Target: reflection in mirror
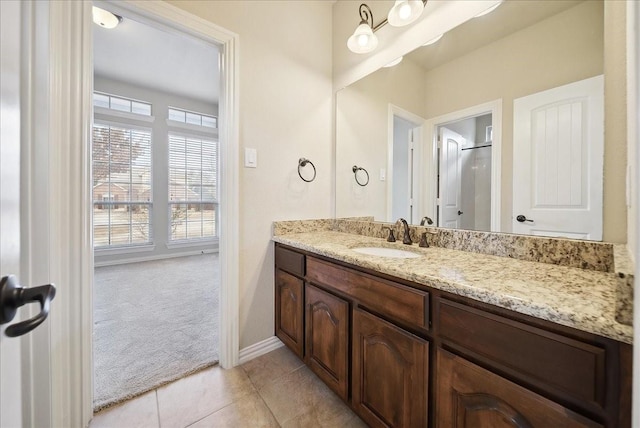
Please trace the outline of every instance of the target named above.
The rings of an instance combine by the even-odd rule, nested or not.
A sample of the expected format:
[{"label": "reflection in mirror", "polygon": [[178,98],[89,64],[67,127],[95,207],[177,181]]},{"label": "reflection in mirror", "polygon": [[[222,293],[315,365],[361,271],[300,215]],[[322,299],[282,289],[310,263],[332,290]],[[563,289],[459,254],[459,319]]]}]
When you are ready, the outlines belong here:
[{"label": "reflection in mirror", "polygon": [[[514,101],[531,95],[603,74],[604,18],[602,1],[521,1],[507,0],[493,13],[467,22],[445,34],[439,41],[410,53],[396,67],[382,68],[337,93],[336,124],[336,217],[371,216],[380,221],[394,221],[402,217],[417,225],[426,215],[442,227],[514,232],[515,215],[512,211],[515,193],[513,155],[520,142],[514,140]],[[353,179],[352,165],[362,166],[369,171],[371,179],[367,187],[358,186]],[[436,141],[445,135],[459,141],[445,148]],[[544,226],[516,232],[545,234]],[[559,171],[566,167],[558,156],[553,166]],[[602,239],[594,236],[579,235],[588,239]]]}]

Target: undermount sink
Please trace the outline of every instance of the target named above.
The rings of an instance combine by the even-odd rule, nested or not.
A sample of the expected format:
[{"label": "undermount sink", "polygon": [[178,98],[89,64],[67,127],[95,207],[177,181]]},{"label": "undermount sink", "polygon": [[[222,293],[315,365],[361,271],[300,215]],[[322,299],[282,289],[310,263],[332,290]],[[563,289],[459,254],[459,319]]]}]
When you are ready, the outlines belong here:
[{"label": "undermount sink", "polygon": [[391,258],[417,258],[421,256],[413,252],[399,249],[382,247],[358,247],[356,248],[352,248],[352,251],[363,254]]}]

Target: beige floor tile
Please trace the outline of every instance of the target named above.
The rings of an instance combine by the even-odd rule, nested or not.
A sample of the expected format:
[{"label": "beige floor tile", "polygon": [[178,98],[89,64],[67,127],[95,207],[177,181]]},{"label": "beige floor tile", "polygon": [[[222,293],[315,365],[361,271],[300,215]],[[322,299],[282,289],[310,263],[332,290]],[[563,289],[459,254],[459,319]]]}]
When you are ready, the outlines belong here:
[{"label": "beige floor tile", "polygon": [[158,410],[155,391],[152,391],[118,405],[104,410],[94,415],[89,428],[120,428],[124,427],[131,428],[159,428]]},{"label": "beige floor tile", "polygon": [[[265,386],[259,392],[279,423],[284,426],[290,423],[294,426],[329,426],[333,423],[337,423],[341,420],[349,420],[354,413],[321,381],[305,366]],[[302,425],[305,421],[305,417],[309,424]]]},{"label": "beige floor tile", "polygon": [[235,428],[240,427],[263,428],[280,428],[272,414],[262,399],[257,393],[253,393],[221,409],[209,416],[188,427],[191,428]]},{"label": "beige floor tile", "polygon": [[313,410],[288,421],[282,424],[282,428],[307,428],[311,427],[318,428],[367,428],[367,425],[345,405],[345,412],[341,412],[334,418],[326,419]]},{"label": "beige floor tile", "polygon": [[170,384],[157,390],[160,421],[162,428],[183,428],[254,392],[256,391],[244,370],[240,368],[236,368],[225,370],[216,366]]},{"label": "beige floor tile", "polygon": [[301,367],[303,363],[296,355],[284,346],[252,360],[242,365],[243,368],[257,389],[261,389],[270,382],[277,380],[283,376],[292,372]]}]

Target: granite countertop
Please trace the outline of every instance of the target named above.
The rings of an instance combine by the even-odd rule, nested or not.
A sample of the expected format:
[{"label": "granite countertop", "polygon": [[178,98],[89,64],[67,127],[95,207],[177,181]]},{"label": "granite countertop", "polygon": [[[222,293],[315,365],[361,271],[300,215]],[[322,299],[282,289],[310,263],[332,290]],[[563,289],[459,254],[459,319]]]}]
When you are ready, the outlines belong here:
[{"label": "granite countertop", "polygon": [[[436,247],[421,248],[416,245],[408,246],[401,243],[388,243],[383,239],[326,230],[312,232],[283,234],[271,238],[276,242],[317,254],[452,293],[574,328],[631,344],[633,339],[633,327],[616,322],[616,298],[617,274],[521,260]],[[366,255],[353,252],[352,247],[380,246],[412,251],[423,256],[418,258],[402,259]]]}]

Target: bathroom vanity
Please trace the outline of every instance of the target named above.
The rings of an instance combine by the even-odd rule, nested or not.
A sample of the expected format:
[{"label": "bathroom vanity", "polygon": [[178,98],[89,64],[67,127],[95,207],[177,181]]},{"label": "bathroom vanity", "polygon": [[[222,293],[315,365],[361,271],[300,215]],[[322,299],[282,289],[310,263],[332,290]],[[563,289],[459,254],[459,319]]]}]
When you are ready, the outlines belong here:
[{"label": "bathroom vanity", "polygon": [[[632,328],[618,323],[614,319],[615,295],[606,292],[615,281],[615,274],[445,249],[387,244],[383,239],[330,231],[321,231],[275,236],[275,283],[276,335],[370,426],[419,427],[629,427],[630,423]],[[352,248],[363,245],[399,248],[417,253],[418,258],[402,259],[357,254]]]}]

